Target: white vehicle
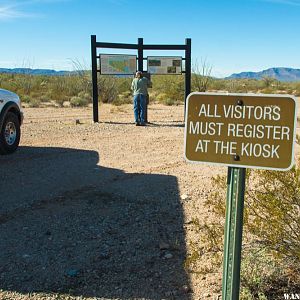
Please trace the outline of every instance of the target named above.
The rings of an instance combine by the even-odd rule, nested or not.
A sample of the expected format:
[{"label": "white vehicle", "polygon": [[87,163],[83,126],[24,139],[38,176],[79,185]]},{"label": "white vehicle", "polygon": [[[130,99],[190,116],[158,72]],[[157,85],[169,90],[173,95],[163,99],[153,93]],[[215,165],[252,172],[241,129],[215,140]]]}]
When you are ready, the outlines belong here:
[{"label": "white vehicle", "polygon": [[12,92],[0,88],[0,154],[9,154],[14,152],[17,148],[19,144],[20,138],[20,127],[23,121],[23,114],[20,100],[19,96]]}]

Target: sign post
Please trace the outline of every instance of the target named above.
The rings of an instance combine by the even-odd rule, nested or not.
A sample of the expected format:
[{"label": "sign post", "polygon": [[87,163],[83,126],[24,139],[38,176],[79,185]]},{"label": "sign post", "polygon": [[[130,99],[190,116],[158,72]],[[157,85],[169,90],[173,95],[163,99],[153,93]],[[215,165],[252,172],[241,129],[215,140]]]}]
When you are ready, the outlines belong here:
[{"label": "sign post", "polygon": [[223,277],[222,290],[223,300],[234,300],[239,299],[240,279],[240,271],[241,257],[242,241],[243,219],[244,196],[245,192],[245,177],[246,169],[244,168],[228,167],[227,192],[226,211],[224,251],[223,270]]},{"label": "sign post", "polygon": [[199,163],[207,163],[228,166],[226,210],[224,248],[222,294],[222,300],[239,300],[243,220],[246,168],[254,168],[285,171],[290,169],[294,164],[294,143],[296,136],[296,100],[293,96],[285,95],[238,94],[191,93],[187,99],[185,119],[185,157],[188,162]]}]

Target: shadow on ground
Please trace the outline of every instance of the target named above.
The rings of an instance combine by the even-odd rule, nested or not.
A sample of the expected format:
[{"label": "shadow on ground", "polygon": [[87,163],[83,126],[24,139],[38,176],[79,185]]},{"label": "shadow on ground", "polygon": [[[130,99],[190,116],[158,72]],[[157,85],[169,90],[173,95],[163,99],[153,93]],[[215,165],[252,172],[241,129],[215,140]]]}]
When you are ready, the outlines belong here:
[{"label": "shadow on ground", "polygon": [[[182,127],[186,126],[182,122],[178,121],[178,123],[171,121],[172,122],[168,121],[166,122],[162,122],[160,123],[156,122],[156,123],[152,122],[148,122],[147,121],[146,126],[151,127]],[[132,126],[136,125],[132,122],[122,122],[108,121],[106,122],[99,122],[101,123],[113,125],[128,125]]]},{"label": "shadow on ground", "polygon": [[149,174],[127,174],[122,171],[98,166],[99,161],[98,152],[61,148],[45,148],[22,147],[13,155],[0,157],[0,191],[1,195],[0,216],[0,289],[5,291],[53,293],[66,293],[87,297],[101,297],[109,299],[189,299],[189,280],[183,266],[186,254],[182,207],[179,199],[177,179],[173,176]]}]

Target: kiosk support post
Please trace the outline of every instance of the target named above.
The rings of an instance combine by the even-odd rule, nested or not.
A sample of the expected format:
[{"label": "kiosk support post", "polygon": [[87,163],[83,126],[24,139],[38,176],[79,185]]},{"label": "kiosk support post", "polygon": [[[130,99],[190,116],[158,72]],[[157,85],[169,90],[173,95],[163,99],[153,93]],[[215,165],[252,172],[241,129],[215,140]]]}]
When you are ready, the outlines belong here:
[{"label": "kiosk support post", "polygon": [[99,122],[98,111],[98,93],[97,74],[97,54],[96,39],[96,35],[91,35],[91,48],[92,68],[92,82],[93,102],[93,121],[95,122]]},{"label": "kiosk support post", "polygon": [[[143,67],[144,56],[143,49],[143,38],[138,38],[138,71],[144,72]],[[146,99],[145,114],[145,121],[147,124],[148,120],[148,99]]]},{"label": "kiosk support post", "polygon": [[186,100],[188,96],[191,92],[191,38],[186,38],[185,51],[185,92],[184,105],[185,110],[186,108]]}]

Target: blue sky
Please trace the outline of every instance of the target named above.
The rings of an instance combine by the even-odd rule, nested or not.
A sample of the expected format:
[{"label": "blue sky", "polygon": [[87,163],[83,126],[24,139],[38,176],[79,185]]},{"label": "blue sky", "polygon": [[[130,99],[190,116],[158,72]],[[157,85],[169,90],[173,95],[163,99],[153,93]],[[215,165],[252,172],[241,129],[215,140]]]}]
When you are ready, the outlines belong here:
[{"label": "blue sky", "polygon": [[[299,36],[300,20],[300,0],[234,0],[230,1],[200,0],[84,0],[0,0],[0,67],[11,67],[52,68],[58,70],[71,70],[75,67],[73,61],[77,61],[84,66],[90,67],[90,34],[97,34],[97,41],[136,43],[138,37],[144,37],[144,43],[170,44],[183,44],[187,37],[192,38],[192,58],[194,62],[204,60],[212,66],[212,74],[219,77],[242,71],[258,71],[271,67],[287,67],[300,68],[300,40]],[[182,52],[146,52],[145,55],[183,55]],[[116,52],[134,54],[137,52],[120,50]],[[105,50],[101,53],[117,53]]]}]

